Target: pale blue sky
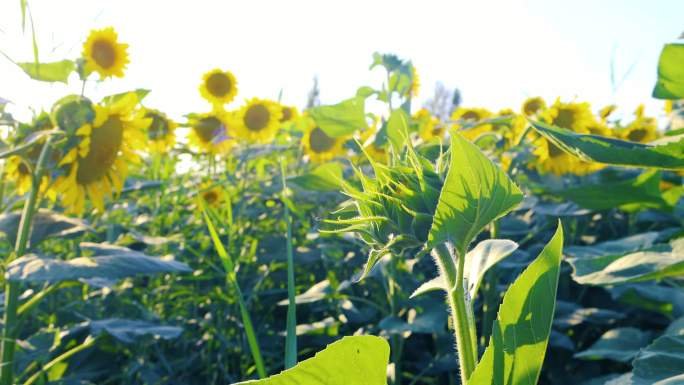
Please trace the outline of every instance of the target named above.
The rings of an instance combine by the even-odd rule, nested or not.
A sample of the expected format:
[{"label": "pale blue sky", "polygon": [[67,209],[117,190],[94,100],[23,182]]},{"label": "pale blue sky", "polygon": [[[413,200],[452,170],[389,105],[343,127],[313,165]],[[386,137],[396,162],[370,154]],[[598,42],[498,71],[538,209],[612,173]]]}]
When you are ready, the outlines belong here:
[{"label": "pale blue sky", "polygon": [[[645,102],[649,113],[659,114],[663,103],[650,98],[660,48],[684,31],[684,0],[597,0],[553,1],[531,0],[485,1],[404,1],[400,0],[280,1],[39,0],[29,0],[36,26],[42,61],[76,58],[90,29],[114,25],[122,41],[129,43],[131,60],[125,77],[87,86],[86,94],[95,97],[139,87],[153,89],[145,104],[165,110],[174,117],[210,109],[196,90],[203,72],[216,67],[232,70],[236,76],[240,92],[233,106],[239,106],[244,98],[255,96],[275,98],[283,88],[283,102],[303,106],[314,75],[319,76],[322,102],[331,103],[352,96],[359,85],[380,85],[380,70],[368,71],[373,51],[392,52],[415,61],[422,84],[418,105],[431,96],[437,80],[462,90],[464,105],[517,109],[526,96],[541,95],[551,100],[558,96],[589,101],[597,109],[609,103],[617,103],[629,114],[638,103]],[[12,100],[19,107],[47,107],[64,94],[81,92],[76,78],[68,85],[44,85],[31,80],[5,59],[0,57],[0,97]],[[19,0],[0,1],[0,49],[18,61],[32,61],[30,32],[21,33]],[[611,85],[611,59],[618,82],[631,67],[631,72],[615,91]]]}]

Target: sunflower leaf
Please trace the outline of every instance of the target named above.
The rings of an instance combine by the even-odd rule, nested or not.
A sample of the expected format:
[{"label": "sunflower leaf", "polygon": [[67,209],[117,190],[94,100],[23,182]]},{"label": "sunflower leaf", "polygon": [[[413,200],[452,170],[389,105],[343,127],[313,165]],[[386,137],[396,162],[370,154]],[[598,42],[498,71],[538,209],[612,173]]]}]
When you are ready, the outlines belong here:
[{"label": "sunflower leaf", "polygon": [[62,337],[63,339],[80,334],[85,332],[92,336],[98,336],[106,334],[125,344],[133,344],[141,338],[139,337],[150,336],[159,339],[169,340],[174,339],[180,336],[183,330],[182,327],[162,325],[145,321],[116,318],[109,318],[100,320],[88,321],[78,324],[66,332]]},{"label": "sunflower leaf", "polygon": [[394,149],[395,153],[400,153],[405,145],[409,135],[408,132],[408,123],[409,119],[407,113],[402,109],[394,109],[391,113],[386,125],[388,140],[389,138],[390,143]]},{"label": "sunflower leaf", "polygon": [[653,97],[660,99],[684,99],[684,64],[684,44],[678,43],[672,43],[664,46],[659,59],[658,70],[658,78],[653,91]]},{"label": "sunflower leaf", "polygon": [[338,191],[342,185],[343,172],[342,167],[339,163],[332,162],[320,165],[311,171],[303,175],[288,178],[288,182],[291,182],[301,188],[313,191]]},{"label": "sunflower leaf", "polygon": [[385,385],[387,381],[386,376],[386,369],[389,358],[389,346],[385,339],[378,337],[365,335],[345,337],[329,345],[323,350],[319,352],[312,358],[302,361],[292,368],[267,378],[260,380],[241,382],[234,385],[270,385],[293,384],[322,385]]},{"label": "sunflower leaf", "polygon": [[337,137],[346,136],[367,125],[365,113],[365,97],[361,96],[352,97],[337,104],[314,107],[309,112],[316,123],[329,137]]},{"label": "sunflower leaf", "polygon": [[673,169],[684,168],[684,138],[676,138],[666,143],[657,145],[643,144],[595,135],[583,134],[578,134],[568,130],[539,122],[529,121],[536,131],[557,146],[566,152],[585,161],[627,166],[660,168],[661,169]]},{"label": "sunflower leaf", "polygon": [[66,84],[69,76],[76,68],[76,66],[74,62],[70,60],[62,60],[62,61],[46,63],[26,62],[20,62],[16,63],[25,73],[33,79],[36,80],[48,82],[61,82]]},{"label": "sunflower leaf", "polygon": [[506,214],[522,201],[523,194],[508,176],[489,159],[473,144],[455,132],[451,139],[451,156],[450,165],[439,199],[428,238],[428,246],[433,247],[442,242],[453,242],[459,252],[464,254],[472,240],[492,221]]},{"label": "sunflower leaf", "polygon": [[[34,216],[29,245],[34,246],[41,242],[42,240],[55,237],[65,239],[77,236],[87,231],[92,231],[92,229],[87,223],[80,219],[68,217],[45,209],[40,209]],[[0,215],[0,234],[4,235],[12,245],[15,243],[17,231],[21,217],[21,212],[13,212]]]}]

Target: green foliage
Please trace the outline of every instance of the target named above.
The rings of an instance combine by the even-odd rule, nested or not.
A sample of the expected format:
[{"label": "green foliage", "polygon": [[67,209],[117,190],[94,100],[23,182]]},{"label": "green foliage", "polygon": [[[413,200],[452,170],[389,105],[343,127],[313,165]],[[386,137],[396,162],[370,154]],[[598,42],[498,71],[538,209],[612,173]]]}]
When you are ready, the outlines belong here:
[{"label": "green foliage", "polygon": [[319,352],[312,358],[301,362],[294,367],[281,373],[262,380],[242,382],[238,384],[270,385],[291,384],[324,385],[386,385],[386,367],[389,356],[389,347],[386,341],[382,338],[370,336],[354,336],[352,337],[345,337]]},{"label": "green foliage", "polygon": [[660,168],[665,169],[675,169],[684,168],[684,138],[675,138],[665,144],[653,145],[630,142],[596,135],[578,134],[562,128],[556,127],[540,122],[530,121],[537,132],[557,146],[568,153],[586,161],[627,166]]},{"label": "green foliage", "polygon": [[665,44],[661,53],[658,65],[658,78],[653,91],[653,97],[661,99],[684,99],[684,66],[681,65],[684,61],[684,44],[679,43]]},{"label": "green foliage", "polygon": [[635,328],[628,327],[609,330],[605,333],[593,344],[587,349],[577,353],[573,356],[576,358],[591,360],[605,359],[627,363],[632,361],[642,348],[649,344],[650,341],[649,334]]},{"label": "green foliage", "polygon": [[525,270],[507,290],[492,329],[492,336],[483,356],[468,382],[469,385],[535,385],[538,380],[547,347],[555,305],[555,296],[558,284],[563,241],[563,232],[560,223],[555,234],[534,262],[528,266]]},{"label": "green foliage", "polygon": [[62,61],[46,63],[26,62],[20,62],[16,64],[28,75],[33,79],[48,82],[61,82],[66,84],[69,76],[76,68],[75,62],[71,60],[62,60]]},{"label": "green foliage", "polygon": [[406,112],[401,109],[394,109],[391,113],[387,122],[387,136],[392,147],[396,153],[401,153],[405,145],[409,138],[408,124],[409,118]]},{"label": "green foliage", "polygon": [[[38,244],[42,241],[49,238],[56,238],[67,239],[81,235],[86,231],[91,231],[92,229],[83,219],[69,217],[46,209],[41,209],[35,215],[31,236],[28,242],[29,246]],[[15,244],[21,216],[21,212],[13,212],[0,215],[0,234],[4,235],[11,244]]]},{"label": "green foliage", "polygon": [[366,126],[365,105],[365,97],[358,96],[343,101],[337,104],[320,106],[310,109],[309,113],[319,127],[330,137],[340,137],[349,135],[355,131]]},{"label": "green foliage", "polygon": [[474,145],[458,134],[453,134],[451,141],[450,151],[451,157],[449,169],[441,192],[428,238],[428,245],[433,246],[446,241],[453,242],[459,253],[464,254],[472,240],[492,221],[504,215],[522,201],[523,196],[520,190],[505,173],[501,170]]},{"label": "green foliage", "polygon": [[315,167],[314,169],[302,175],[288,178],[288,181],[304,189],[314,191],[320,191],[324,192],[329,191],[339,191],[343,184],[343,170],[341,164],[334,162],[330,162]]}]

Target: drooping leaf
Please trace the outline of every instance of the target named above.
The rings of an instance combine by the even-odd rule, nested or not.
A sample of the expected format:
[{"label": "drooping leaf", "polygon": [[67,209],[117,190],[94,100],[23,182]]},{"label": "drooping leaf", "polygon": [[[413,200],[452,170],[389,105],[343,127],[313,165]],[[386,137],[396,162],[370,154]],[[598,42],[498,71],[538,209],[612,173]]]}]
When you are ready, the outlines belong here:
[{"label": "drooping leaf", "polygon": [[502,239],[489,239],[481,242],[474,248],[466,254],[464,276],[467,282],[470,298],[475,298],[481,282],[486,272],[493,266],[511,254],[518,248],[518,244],[510,240]]},{"label": "drooping leaf", "polygon": [[8,146],[0,146],[0,159],[4,158],[21,153],[28,150],[30,148],[35,145],[39,145],[40,141],[50,135],[60,134],[58,130],[42,130],[30,134],[20,143],[18,145],[10,147]]},{"label": "drooping leaf", "polygon": [[658,67],[658,78],[653,91],[653,97],[660,99],[684,99],[684,64],[684,44],[678,43],[666,44],[661,52]]},{"label": "drooping leaf", "polygon": [[621,283],[657,280],[667,277],[684,274],[684,237],[670,242],[670,245],[657,245],[649,249],[623,255],[608,255],[590,258],[567,258],[573,268],[573,279],[580,284],[599,285],[613,285]]},{"label": "drooping leaf", "polygon": [[343,101],[334,105],[327,105],[315,107],[309,110],[311,116],[319,127],[330,137],[339,137],[349,135],[359,129],[366,127],[365,104],[365,97],[358,96]]},{"label": "drooping leaf", "polygon": [[590,360],[595,360],[606,359],[626,363],[631,361],[639,352],[644,347],[651,341],[650,334],[632,327],[626,327],[609,330],[605,333],[593,344],[589,348],[574,355],[575,358]]},{"label": "drooping leaf", "polygon": [[509,288],[505,294],[497,316],[492,328],[492,336],[483,356],[469,380],[468,385],[536,385],[541,370],[549,338],[554,311],[562,251],[563,239],[562,227],[559,223],[556,233],[539,255],[523,272]]},{"label": "drooping leaf", "polygon": [[653,245],[659,236],[658,232],[646,232],[619,239],[608,241],[587,246],[569,246],[564,249],[564,254],[570,258],[580,259],[585,258],[594,258],[613,255],[623,255],[632,252],[649,248]]},{"label": "drooping leaf", "polygon": [[578,134],[563,128],[556,127],[540,122],[530,122],[537,132],[563,150],[583,160],[609,164],[640,167],[648,167],[664,169],[673,169],[684,168],[684,139],[659,145],[653,145],[630,142],[596,135]]},{"label": "drooping leaf", "polygon": [[70,330],[68,334],[79,334],[85,332],[93,336],[98,336],[104,333],[113,337],[124,344],[133,344],[142,337],[147,336],[151,336],[154,338],[168,340],[178,338],[183,331],[181,327],[160,325],[146,321],[114,318],[100,320],[88,321],[80,324]]},{"label": "drooping leaf", "polygon": [[[92,228],[84,221],[80,219],[68,217],[61,214],[44,209],[40,209],[37,213],[34,214],[31,233],[29,240],[29,247],[34,246],[46,239],[55,237],[65,239],[73,238],[87,231],[92,231]],[[0,234],[4,235],[12,246],[16,241],[16,237],[21,217],[21,212],[12,212],[0,215]]]},{"label": "drooping leaf", "polygon": [[288,181],[304,189],[314,191],[339,191],[343,180],[343,172],[342,167],[339,163],[333,162],[329,162],[318,166],[314,169],[306,174],[294,177],[288,178]]},{"label": "drooping leaf", "polygon": [[439,199],[431,228],[428,237],[428,246],[432,247],[439,243],[447,241],[453,242],[459,252],[464,253],[471,242],[490,222],[506,214],[522,201],[523,195],[521,191],[505,173],[489,159],[473,144],[455,132],[451,139],[450,151],[451,155],[450,165]]},{"label": "drooping leaf", "polygon": [[383,385],[387,384],[386,375],[386,368],[389,358],[389,345],[383,338],[372,336],[348,336],[329,345],[324,350],[319,352],[312,358],[300,362],[294,367],[262,380],[246,381],[238,384],[244,385],[248,384],[255,385],[288,385],[292,384],[321,385]]},{"label": "drooping leaf", "polygon": [[407,113],[402,109],[394,109],[391,113],[387,123],[387,136],[396,153],[400,153],[403,148],[408,137],[408,125],[409,119]]},{"label": "drooping leaf", "polygon": [[142,101],[151,91],[148,89],[144,89],[140,88],[134,90],[116,94],[110,95],[103,98],[103,103],[107,104],[111,104],[115,103],[130,94],[135,94],[138,102]]},{"label": "drooping leaf", "polygon": [[69,75],[76,69],[76,64],[70,60],[62,60],[62,61],[46,63],[24,62],[16,63],[27,75],[36,80],[48,82],[58,82],[67,83]]},{"label": "drooping leaf", "polygon": [[422,284],[411,294],[410,298],[414,298],[421,295],[430,292],[442,290],[443,291],[447,291],[447,285],[445,280],[443,276],[440,275]]},{"label": "drooping leaf", "polygon": [[556,191],[552,193],[573,202],[582,207],[593,210],[604,210],[617,207],[629,211],[645,208],[652,208],[664,210],[672,210],[671,206],[664,198],[660,190],[661,173],[657,171],[642,174],[633,179],[615,182],[579,186]]},{"label": "drooping leaf", "polygon": [[172,260],[153,257],[131,250],[127,250],[91,257],[80,257],[68,260],[61,260],[49,258],[42,258],[32,254],[26,255],[16,259],[9,264],[6,275],[8,280],[27,282],[50,282],[71,281],[94,278],[117,279],[139,275],[143,275],[163,273],[185,273],[193,271],[184,263]]}]

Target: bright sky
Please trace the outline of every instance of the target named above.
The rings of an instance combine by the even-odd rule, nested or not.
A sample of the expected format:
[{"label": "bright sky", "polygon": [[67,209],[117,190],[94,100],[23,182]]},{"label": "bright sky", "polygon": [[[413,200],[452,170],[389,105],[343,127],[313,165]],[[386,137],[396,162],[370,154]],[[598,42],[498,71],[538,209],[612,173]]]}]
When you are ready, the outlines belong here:
[{"label": "bright sky", "polygon": [[[172,117],[210,109],[196,91],[203,72],[218,67],[232,71],[237,77],[239,93],[233,107],[252,96],[276,98],[283,89],[283,102],[303,107],[315,74],[319,77],[322,103],[333,103],[352,96],[360,85],[380,86],[381,70],[368,71],[373,51],[390,52],[412,59],[418,70],[422,85],[418,104],[432,95],[436,81],[461,89],[464,105],[496,109],[511,107],[517,110],[527,96],[541,95],[551,101],[557,97],[590,101],[595,109],[614,102],[630,115],[637,104],[645,102],[648,114],[660,114],[663,103],[650,97],[656,76],[657,59],[663,44],[679,36],[683,30],[684,0],[583,0],[565,1],[523,0],[438,1],[424,0],[271,1],[75,0],[29,0],[38,38],[41,62],[79,57],[82,44],[91,29],[112,26],[119,32],[120,41],[129,43],[130,62],[125,78],[87,85],[86,95],[94,98],[139,87],[153,89],[144,104],[167,111]],[[80,92],[81,85],[75,76],[69,84],[46,84],[33,81],[0,55],[0,97],[13,101],[16,108],[47,108],[63,95]],[[19,0],[0,1],[0,49],[16,61],[32,61],[30,26],[22,33]],[[617,88],[611,83],[611,62],[614,68]]]}]

